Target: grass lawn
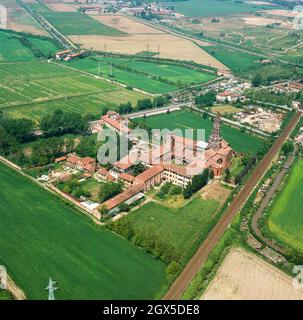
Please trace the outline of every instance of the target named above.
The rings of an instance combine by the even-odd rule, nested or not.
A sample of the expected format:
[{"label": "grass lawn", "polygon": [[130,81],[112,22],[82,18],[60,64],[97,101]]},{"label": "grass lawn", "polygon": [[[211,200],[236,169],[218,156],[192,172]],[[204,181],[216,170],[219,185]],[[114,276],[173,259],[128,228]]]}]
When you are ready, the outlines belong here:
[{"label": "grass lawn", "polygon": [[151,228],[155,232],[161,235],[161,239],[175,248],[177,255],[182,259],[189,258],[203,238],[204,239],[210,230],[215,220],[216,213],[219,207],[219,203],[214,200],[203,200],[198,196],[188,204],[180,208],[170,208],[154,202],[150,202],[127,216],[135,231],[139,231],[141,227]]},{"label": "grass lawn", "polygon": [[269,214],[268,225],[271,232],[281,240],[291,247],[303,252],[303,210],[302,206],[303,190],[303,159],[296,161],[292,170],[288,181],[284,189],[280,194],[270,209]]},{"label": "grass lawn", "polygon": [[[169,114],[163,114],[146,118],[146,123],[149,127],[158,129],[162,129],[166,128],[170,130],[179,129],[183,130],[188,129],[205,129],[205,136],[207,140],[212,128],[213,124],[210,119],[204,119],[199,115],[193,112],[182,110],[183,111],[172,112]],[[231,147],[237,151],[247,153],[247,152],[256,153],[258,149],[262,144],[264,140],[256,136],[245,133],[241,133],[238,129],[228,126],[222,123],[222,133],[223,137],[226,141],[230,143]]]},{"label": "grass lawn", "polygon": [[33,62],[29,63],[16,64],[4,63],[0,64],[0,109],[6,107],[7,114],[16,117],[25,116],[34,119],[38,119],[44,114],[50,113],[59,108],[63,110],[88,113],[100,114],[103,107],[114,108],[121,103],[125,103],[129,101],[136,105],[137,100],[146,97],[144,94],[129,90],[102,80],[98,80],[94,78],[66,68],[50,63]]},{"label": "grass lawn", "polygon": [[221,105],[216,105],[212,107],[211,106],[211,111],[214,113],[220,112],[222,114],[229,114],[236,113],[242,111],[242,109],[234,107],[233,105],[225,104]]},{"label": "grass lawn", "polygon": [[47,293],[45,289],[50,277],[57,282],[59,289],[56,293],[56,299],[151,299],[158,292],[165,281],[165,265],[151,256],[133,245],[101,227],[96,225],[89,219],[34,183],[4,165],[0,164],[0,231],[1,235],[0,248],[0,263],[6,266],[9,273],[18,285],[22,288],[29,299],[47,299]]}]

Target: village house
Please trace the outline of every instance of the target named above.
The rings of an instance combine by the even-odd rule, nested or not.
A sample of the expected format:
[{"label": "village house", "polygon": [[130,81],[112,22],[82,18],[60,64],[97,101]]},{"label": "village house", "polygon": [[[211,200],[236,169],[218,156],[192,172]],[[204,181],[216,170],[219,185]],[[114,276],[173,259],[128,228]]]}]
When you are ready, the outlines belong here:
[{"label": "village house", "polygon": [[239,93],[228,91],[223,91],[225,92],[218,93],[216,96],[217,103],[218,102],[223,103],[227,102],[232,103],[239,101],[243,99],[243,96]]},{"label": "village house", "polygon": [[136,177],[133,176],[133,175],[126,173],[121,173],[119,176],[119,178],[123,183],[125,187],[129,188],[129,187],[133,186],[134,182],[136,181]]},{"label": "village house", "polygon": [[81,157],[74,155],[72,155],[67,158],[67,165],[72,168],[77,170],[86,171],[90,173],[94,173],[96,169],[96,161],[94,158],[88,157],[81,158]]},{"label": "village house", "polygon": [[96,179],[101,180],[111,180],[112,177],[111,176],[109,172],[109,171],[102,167],[100,167],[97,171],[94,176],[95,176]]},{"label": "village house", "polygon": [[132,130],[127,127],[128,122],[127,118],[124,117],[119,115],[120,114],[114,111],[108,111],[107,114],[102,116],[101,119],[107,127],[108,127],[118,133],[123,132],[121,133],[129,134],[131,131]]},{"label": "village house", "polygon": [[143,186],[144,191],[146,191],[161,183],[163,181],[163,177],[164,169],[162,165],[157,165],[152,167],[151,167],[146,170],[137,176],[134,183],[136,185],[138,184]]},{"label": "village house", "polygon": [[114,178],[118,179],[121,173],[128,173],[133,169],[134,163],[130,162],[127,156],[126,157],[117,162],[113,164],[112,168],[110,169],[110,173]]},{"label": "village house", "polygon": [[188,173],[185,167],[180,166],[173,164],[164,164],[163,166],[164,170],[164,174],[163,176],[164,180],[169,182],[175,185],[180,187],[185,188],[191,180],[192,176],[188,174]]},{"label": "village house", "polygon": [[[144,188],[143,185],[137,184],[127,189],[121,193],[110,199],[106,201],[97,208],[98,209],[104,206],[107,210],[109,215],[111,215],[115,214],[119,212],[119,208],[117,207],[123,203],[127,203],[125,204],[129,205],[137,201],[143,197],[144,195],[142,192]],[[96,211],[96,215],[100,214],[97,209]]]}]

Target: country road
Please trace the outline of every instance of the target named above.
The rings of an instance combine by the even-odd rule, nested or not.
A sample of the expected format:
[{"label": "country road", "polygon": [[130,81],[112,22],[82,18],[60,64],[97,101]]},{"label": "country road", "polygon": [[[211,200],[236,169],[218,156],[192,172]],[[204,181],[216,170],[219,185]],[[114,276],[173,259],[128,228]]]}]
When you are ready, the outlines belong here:
[{"label": "country road", "polygon": [[288,172],[294,161],[296,152],[298,147],[294,147],[296,148],[288,158],[283,167],[275,179],[273,183],[262,200],[260,206],[252,218],[251,226],[258,238],[277,251],[283,254],[287,254],[286,249],[281,246],[272,240],[264,236],[263,235],[258,225],[258,221],[262,216],[266,207],[267,207],[275,194],[278,187],[280,186],[283,179],[287,172]]},{"label": "country road", "polygon": [[240,192],[236,195],[226,211],[215,226],[179,276],[172,285],[164,297],[163,300],[175,300],[180,299],[187,288],[193,280],[222,236],[241,209],[264,175],[270,166],[273,160],[283,144],[288,138],[291,133],[296,126],[301,116],[301,112],[297,112],[293,117],[290,122],[282,132],[268,152],[255,168],[254,172],[243,187]]}]

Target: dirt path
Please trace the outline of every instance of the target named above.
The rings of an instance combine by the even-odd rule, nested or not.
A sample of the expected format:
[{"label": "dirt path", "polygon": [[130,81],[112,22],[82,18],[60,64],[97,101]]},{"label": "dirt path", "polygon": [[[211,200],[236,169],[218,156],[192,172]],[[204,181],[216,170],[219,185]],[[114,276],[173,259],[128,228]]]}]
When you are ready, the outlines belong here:
[{"label": "dirt path", "polygon": [[8,276],[7,283],[7,291],[8,291],[13,295],[14,299],[19,300],[26,300],[26,297],[23,291],[16,285],[12,279]]},{"label": "dirt path", "polygon": [[259,162],[251,176],[240,192],[236,195],[224,214],[209,234],[205,240],[179,276],[172,285],[164,297],[164,300],[173,300],[180,299],[187,288],[193,280],[207,259],[209,255],[215,247],[235,217],[239,212],[266,172],[283,144],[287,139],[301,118],[301,113],[297,112],[287,126],[282,132],[264,158]]}]

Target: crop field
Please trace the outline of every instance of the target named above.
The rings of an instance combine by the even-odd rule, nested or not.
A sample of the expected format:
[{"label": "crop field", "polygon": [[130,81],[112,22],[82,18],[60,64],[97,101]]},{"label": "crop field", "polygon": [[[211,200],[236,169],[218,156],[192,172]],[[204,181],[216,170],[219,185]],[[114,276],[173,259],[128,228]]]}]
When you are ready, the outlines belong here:
[{"label": "crop field", "polygon": [[[230,0],[189,0],[187,1],[167,2],[164,4],[174,6],[175,10],[189,17],[202,17],[213,16],[215,17],[228,15],[233,14],[246,13],[260,11],[258,10],[272,9],[273,7],[271,3],[265,4],[260,2],[260,5],[256,5],[256,3],[238,2],[240,1]],[[276,6],[273,8],[277,8]]]},{"label": "crop field", "polygon": [[22,45],[18,40],[19,39],[14,38],[13,35],[2,31],[0,31],[0,44],[1,42],[0,51],[0,62],[4,61],[5,60],[16,61],[20,60],[25,61],[30,61],[35,60],[35,58],[31,51],[27,48]]},{"label": "crop field", "polygon": [[[178,89],[178,87],[168,83],[164,83],[147,77],[147,76],[130,72],[126,70],[122,70],[113,66],[112,69],[112,77],[110,77],[110,64],[106,62],[102,59],[100,59],[101,63],[100,66],[101,76],[130,86],[135,87],[144,91],[156,94],[160,94],[169,92],[174,91]],[[93,60],[89,58],[85,58],[87,59],[75,60],[70,62],[66,64],[66,65],[82,70],[98,75],[98,62]]]},{"label": "crop field", "polygon": [[[12,32],[0,31],[0,40],[1,44],[0,49],[0,63],[7,61],[25,61],[25,62],[37,60],[37,59],[28,47],[27,47],[20,42],[21,36],[20,34]],[[40,50],[44,54],[47,56],[50,54],[54,54],[58,49],[56,45],[51,41],[47,39],[36,37],[30,36],[25,37],[35,48]]]},{"label": "crop field", "polygon": [[303,300],[303,291],[295,289],[292,282],[294,279],[283,272],[257,256],[239,247],[233,247],[224,259],[222,264],[219,268],[214,278],[209,284],[201,298],[203,300]]},{"label": "crop field", "polygon": [[[170,130],[179,129],[183,130],[188,129],[205,129],[205,137],[207,140],[211,131],[213,123],[210,119],[203,119],[202,116],[192,112],[183,110],[183,111],[172,112],[169,114],[164,114],[155,116],[147,117],[145,121],[148,126],[152,128],[161,129],[166,128]],[[222,135],[225,140],[230,144],[232,148],[239,152],[247,153],[248,152],[252,153],[256,153],[259,148],[262,144],[264,140],[256,136],[241,132],[237,129],[226,125],[222,123]]]},{"label": "crop field", "polygon": [[36,21],[24,8],[20,7],[16,0],[0,0],[0,5],[4,6],[7,10],[7,27],[12,30],[20,32],[26,32],[34,34],[43,35],[47,35],[47,33]]},{"label": "crop field", "polygon": [[29,41],[37,48],[46,56],[53,55],[58,51],[58,48],[53,42],[37,38],[33,38],[29,37]]},{"label": "crop field", "polygon": [[236,72],[242,72],[251,69],[257,68],[261,66],[259,62],[262,58],[258,56],[235,50],[225,47],[219,45],[215,46],[207,46],[202,48],[209,53],[214,57],[220,61],[233,71]]},{"label": "crop field", "polygon": [[94,224],[89,219],[31,181],[1,164],[0,165],[0,211],[1,223],[0,228],[1,238],[6,240],[0,242],[0,263],[5,265],[9,273],[16,283],[22,288],[29,299],[47,299],[46,287],[50,277],[56,282],[59,289],[55,294],[57,299],[152,299],[165,282],[165,265],[148,254],[133,245],[101,227]]},{"label": "crop field", "polygon": [[186,257],[188,258],[201,240],[204,239],[215,221],[216,214],[220,204],[214,200],[202,200],[201,197],[197,197],[188,204],[180,208],[169,208],[154,202],[150,202],[137,210],[131,213],[126,217],[136,231],[140,232],[141,228],[145,229],[146,228],[157,234],[161,235],[161,239],[172,246],[175,250],[177,255],[182,259]]},{"label": "crop field", "polygon": [[[137,60],[129,58],[111,57],[99,57],[98,60],[100,64],[100,69],[102,77],[110,78],[110,64],[112,64],[112,79],[125,84],[153,93],[165,93],[176,90],[180,87],[191,84],[202,83],[215,79],[217,76],[213,74],[198,71],[176,65],[173,65],[164,63],[155,63]],[[79,60],[75,60],[66,64],[66,65],[93,73],[98,75],[98,62],[89,58]],[[159,81],[156,79],[159,78],[169,81],[170,83]],[[151,76],[155,78],[150,78]]]},{"label": "crop field", "polygon": [[303,221],[302,208],[303,186],[303,160],[300,159],[294,164],[288,181],[283,191],[278,195],[269,211],[268,225],[271,232],[277,237],[291,247],[303,252]]},{"label": "crop field", "polygon": [[144,94],[125,89],[121,87],[102,80],[98,80],[70,69],[58,65],[38,62],[17,64],[4,63],[0,64],[0,98],[1,108],[5,108],[7,114],[17,117],[23,116],[36,119],[59,108],[63,110],[99,114],[101,113],[103,107],[113,108],[121,103],[130,101],[135,105],[138,99],[146,97]]},{"label": "crop field", "polygon": [[192,41],[172,34],[167,33],[159,29],[148,26],[144,23],[135,19],[114,14],[104,15],[91,15],[91,17],[109,27],[117,29],[124,34],[119,36],[101,35],[86,35],[74,33],[70,38],[74,42],[79,44],[82,48],[89,49],[93,48],[95,50],[126,54],[135,54],[144,52],[149,44],[149,51],[154,53],[159,51],[159,58],[168,58],[177,60],[194,61],[197,63],[221,69],[227,69],[224,65],[209,54]]},{"label": "crop field", "polygon": [[59,12],[51,11],[47,6],[40,4],[28,4],[32,7],[38,12],[50,23],[61,32],[66,35],[108,35],[112,36],[119,35],[123,35],[124,33],[114,28],[108,26],[99,22],[87,15],[79,12]]}]

